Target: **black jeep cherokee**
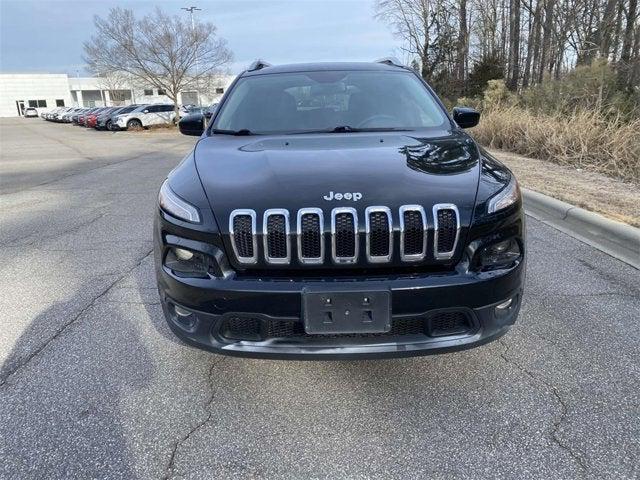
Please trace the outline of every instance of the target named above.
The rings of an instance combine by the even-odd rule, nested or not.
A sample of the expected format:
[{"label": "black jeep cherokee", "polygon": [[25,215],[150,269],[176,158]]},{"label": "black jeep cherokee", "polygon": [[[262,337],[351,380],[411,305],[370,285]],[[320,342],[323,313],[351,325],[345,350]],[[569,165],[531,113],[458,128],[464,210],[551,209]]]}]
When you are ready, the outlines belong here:
[{"label": "black jeep cherokee", "polygon": [[512,173],[483,150],[461,129],[476,125],[480,114],[469,108],[454,108],[452,118],[427,84],[411,70],[389,60],[373,63],[339,63],[272,66],[258,61],[238,77],[226,93],[205,130],[203,115],[193,114],[180,122],[181,132],[201,136],[191,153],[172,171],[160,189],[154,232],[157,281],[164,311],[171,330],[188,343],[219,353],[259,357],[311,359],[412,356],[469,348],[497,339],[515,322],[521,303],[525,267],[524,220],[520,190]]}]

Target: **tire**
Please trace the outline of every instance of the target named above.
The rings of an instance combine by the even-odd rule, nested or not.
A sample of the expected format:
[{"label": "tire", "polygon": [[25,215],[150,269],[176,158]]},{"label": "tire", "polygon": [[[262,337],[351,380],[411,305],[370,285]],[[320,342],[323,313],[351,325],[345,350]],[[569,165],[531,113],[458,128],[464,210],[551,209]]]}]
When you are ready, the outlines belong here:
[{"label": "tire", "polygon": [[111,120],[107,120],[107,122],[105,124],[105,129],[108,131],[112,130],[112,124]]},{"label": "tire", "polygon": [[132,119],[127,122],[127,129],[139,129],[143,127],[142,123],[140,120],[136,119]]}]

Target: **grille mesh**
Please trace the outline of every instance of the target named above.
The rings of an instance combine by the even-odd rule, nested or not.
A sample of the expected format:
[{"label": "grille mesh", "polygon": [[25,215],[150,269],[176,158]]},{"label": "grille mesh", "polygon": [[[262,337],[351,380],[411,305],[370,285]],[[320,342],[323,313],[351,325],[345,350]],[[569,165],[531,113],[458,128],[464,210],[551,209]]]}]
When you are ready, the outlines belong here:
[{"label": "grille mesh", "polygon": [[438,231],[437,252],[449,252],[453,249],[456,237],[457,223],[456,212],[451,209],[442,209],[437,211]]},{"label": "grille mesh", "polygon": [[355,228],[353,215],[350,213],[338,213],[335,217],[335,241],[336,257],[355,257]]},{"label": "grille mesh", "polygon": [[408,210],[403,213],[404,217],[404,255],[419,255],[424,253],[424,227],[422,215],[419,211],[412,210]]},{"label": "grille mesh", "polygon": [[369,217],[370,225],[370,236],[369,240],[370,244],[370,255],[373,256],[387,257],[390,253],[389,220],[388,215],[384,212],[372,212]]},{"label": "grille mesh", "polygon": [[236,314],[224,320],[220,329],[220,334],[231,340],[263,341],[267,339],[280,338],[317,338],[321,339],[342,338],[360,338],[391,337],[425,335],[433,337],[467,334],[473,330],[473,322],[470,316],[463,311],[443,311],[424,316],[415,316],[392,319],[392,326],[390,332],[376,333],[327,334],[306,334],[303,322],[297,321],[261,318],[249,315]]},{"label": "grille mesh", "polygon": [[234,240],[239,257],[253,257],[254,255],[252,228],[252,219],[250,215],[238,215],[233,218]]},{"label": "grille mesh", "polygon": [[273,214],[268,217],[267,222],[267,238],[268,256],[272,258],[287,258],[286,220],[285,216],[281,214]]},{"label": "grille mesh", "polygon": [[320,219],[319,215],[314,213],[308,213],[301,216],[301,239],[300,243],[301,247],[301,256],[305,258],[319,258],[321,255],[321,242]]},{"label": "grille mesh", "polygon": [[471,326],[468,316],[462,312],[456,311],[452,311],[450,312],[442,312],[437,314],[430,318],[429,323],[429,335],[434,337],[466,333],[470,330]]},{"label": "grille mesh", "polygon": [[299,322],[278,320],[269,320],[267,328],[267,338],[288,338],[293,337],[316,338],[359,338],[393,336],[420,335],[425,333],[425,323],[423,318],[417,317],[409,317],[411,318],[393,319],[390,332],[380,333],[330,334],[320,335],[316,334],[310,335],[305,332],[303,323]]}]

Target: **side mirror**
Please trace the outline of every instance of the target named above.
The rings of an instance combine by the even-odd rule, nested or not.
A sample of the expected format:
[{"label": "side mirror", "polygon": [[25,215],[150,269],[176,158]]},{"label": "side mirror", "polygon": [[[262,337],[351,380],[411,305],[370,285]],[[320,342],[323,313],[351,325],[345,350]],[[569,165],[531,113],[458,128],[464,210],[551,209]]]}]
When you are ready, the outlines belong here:
[{"label": "side mirror", "polygon": [[466,107],[455,107],[453,110],[453,118],[456,123],[462,128],[471,128],[475,126],[479,123],[480,116],[479,112],[472,108]]},{"label": "side mirror", "polygon": [[149,113],[149,111],[150,110],[146,109],[141,112],[145,114]]},{"label": "side mirror", "polygon": [[184,116],[178,123],[178,126],[181,133],[185,135],[198,136],[202,135],[205,126],[204,117],[201,113],[195,113]]}]

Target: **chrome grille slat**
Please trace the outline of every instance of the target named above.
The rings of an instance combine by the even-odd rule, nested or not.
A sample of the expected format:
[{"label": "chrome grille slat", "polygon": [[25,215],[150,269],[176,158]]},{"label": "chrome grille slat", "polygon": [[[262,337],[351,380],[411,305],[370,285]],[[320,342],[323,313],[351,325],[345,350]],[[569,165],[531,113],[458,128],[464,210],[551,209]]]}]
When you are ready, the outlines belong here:
[{"label": "chrome grille slat", "polygon": [[263,242],[265,262],[272,264],[289,264],[291,260],[290,229],[289,220],[289,212],[285,209],[269,209],[264,212],[263,219]]},{"label": "chrome grille slat", "polygon": [[303,208],[298,211],[297,216],[297,241],[298,258],[301,264],[322,264],[324,261],[324,219],[322,210],[318,208]]},{"label": "chrome grille slat", "polygon": [[415,262],[423,260],[426,256],[427,250],[427,239],[428,225],[424,208],[419,205],[404,205],[399,208],[400,226],[400,250],[401,260],[407,262]]},{"label": "chrome grille slat", "polygon": [[393,225],[391,212],[389,208],[382,206],[372,206],[366,208],[365,213],[366,248],[367,260],[371,263],[385,263],[391,260],[393,252]]},{"label": "chrome grille slat", "polygon": [[433,206],[434,226],[434,255],[435,259],[442,260],[451,259],[454,255],[459,237],[460,225],[460,219],[459,212],[456,205],[452,204],[437,204]]},{"label": "chrome grille slat", "polygon": [[231,212],[229,222],[230,241],[235,255],[239,263],[244,264],[253,264],[257,263],[258,253],[256,233],[256,214],[254,210],[248,209],[238,209]]},{"label": "chrome grille slat", "polygon": [[332,260],[336,263],[342,264],[347,263],[355,263],[358,259],[359,248],[358,219],[356,209],[348,207],[339,207],[333,209],[331,213]]}]

